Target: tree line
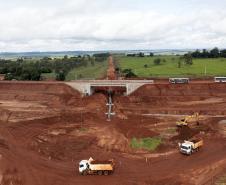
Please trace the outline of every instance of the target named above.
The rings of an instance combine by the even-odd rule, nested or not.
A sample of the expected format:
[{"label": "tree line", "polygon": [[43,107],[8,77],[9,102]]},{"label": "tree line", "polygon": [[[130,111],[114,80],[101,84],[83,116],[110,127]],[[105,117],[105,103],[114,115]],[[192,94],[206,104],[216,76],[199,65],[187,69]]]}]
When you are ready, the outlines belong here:
[{"label": "tree line", "polygon": [[102,62],[106,60],[108,58],[109,54],[105,53],[101,54],[95,54],[92,56],[88,55],[72,57],[68,57],[66,54],[63,58],[55,58],[53,59],[49,57],[44,57],[38,60],[26,60],[22,58],[18,58],[16,61],[12,60],[0,59],[0,74],[4,74],[5,76],[5,80],[27,80],[36,81],[43,80],[42,75],[44,73],[50,73],[54,72],[55,74],[55,79],[60,81],[64,81],[69,71],[75,68],[82,67],[87,67],[89,63],[94,66],[96,61],[97,62]]},{"label": "tree line", "polygon": [[208,51],[207,49],[203,49],[202,51],[200,50],[196,50],[195,52],[191,52],[192,57],[195,58],[219,58],[221,57],[226,58],[226,49],[220,50],[216,47]]}]

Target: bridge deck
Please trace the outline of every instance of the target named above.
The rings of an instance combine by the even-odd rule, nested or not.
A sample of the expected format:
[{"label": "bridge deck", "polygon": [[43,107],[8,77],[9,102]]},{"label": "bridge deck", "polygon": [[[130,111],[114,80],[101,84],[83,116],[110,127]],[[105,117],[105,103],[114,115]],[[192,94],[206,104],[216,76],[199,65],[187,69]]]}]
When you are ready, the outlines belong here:
[{"label": "bridge deck", "polygon": [[69,83],[82,83],[97,84],[120,84],[135,83],[139,83],[144,84],[148,83],[147,84],[155,82],[152,80],[75,80],[77,81],[72,81]]},{"label": "bridge deck", "polygon": [[75,81],[67,82],[67,84],[84,94],[88,94],[91,95],[93,90],[92,88],[99,87],[126,87],[126,94],[128,95],[140,87],[147,84],[152,84],[155,82],[152,80],[77,80]]}]

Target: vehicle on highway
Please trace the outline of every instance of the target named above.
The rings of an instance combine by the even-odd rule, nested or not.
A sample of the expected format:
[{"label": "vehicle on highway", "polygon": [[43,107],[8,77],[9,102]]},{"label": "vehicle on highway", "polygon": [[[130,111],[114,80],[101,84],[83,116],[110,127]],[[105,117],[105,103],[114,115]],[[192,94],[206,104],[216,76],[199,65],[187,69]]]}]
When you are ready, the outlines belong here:
[{"label": "vehicle on highway", "polygon": [[226,77],[215,77],[214,80],[216,83],[226,83]]},{"label": "vehicle on highway", "polygon": [[90,160],[84,160],[80,161],[79,166],[79,173],[82,175],[109,175],[113,173],[115,165],[114,160],[102,161],[96,161],[92,158],[88,159]]},{"label": "vehicle on highway", "polygon": [[195,152],[199,151],[199,150],[203,145],[203,140],[201,139],[195,139],[188,141],[184,141],[183,143],[179,143],[180,152],[183,154],[190,155],[194,153]]},{"label": "vehicle on highway", "polygon": [[169,78],[169,83],[174,84],[188,84],[189,82],[189,78]]}]

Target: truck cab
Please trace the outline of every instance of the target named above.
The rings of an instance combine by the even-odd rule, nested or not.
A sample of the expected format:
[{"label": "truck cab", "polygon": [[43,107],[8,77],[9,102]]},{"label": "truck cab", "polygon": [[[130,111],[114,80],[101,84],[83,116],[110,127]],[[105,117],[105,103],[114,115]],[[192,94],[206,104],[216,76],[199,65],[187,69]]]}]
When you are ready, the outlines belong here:
[{"label": "truck cab", "polygon": [[82,160],[81,162],[80,160],[79,167],[79,173],[82,174],[88,170],[89,168],[89,161],[87,160]]},{"label": "truck cab", "polygon": [[187,143],[184,143],[180,144],[180,152],[187,155],[191,155],[192,153],[192,145]]}]

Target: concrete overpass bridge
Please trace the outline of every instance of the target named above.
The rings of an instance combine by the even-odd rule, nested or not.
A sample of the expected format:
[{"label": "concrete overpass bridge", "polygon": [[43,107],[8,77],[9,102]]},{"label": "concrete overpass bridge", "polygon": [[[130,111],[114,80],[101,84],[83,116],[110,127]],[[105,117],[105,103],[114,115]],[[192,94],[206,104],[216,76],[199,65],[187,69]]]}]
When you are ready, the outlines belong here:
[{"label": "concrete overpass bridge", "polygon": [[125,95],[129,95],[136,90],[142,86],[148,84],[152,84],[155,82],[152,80],[75,80],[77,81],[66,82],[66,84],[70,86],[76,90],[78,90],[81,94],[86,95],[91,95],[94,93],[95,89],[95,88],[102,87],[108,87],[106,88],[115,87],[122,87],[126,89]]}]

